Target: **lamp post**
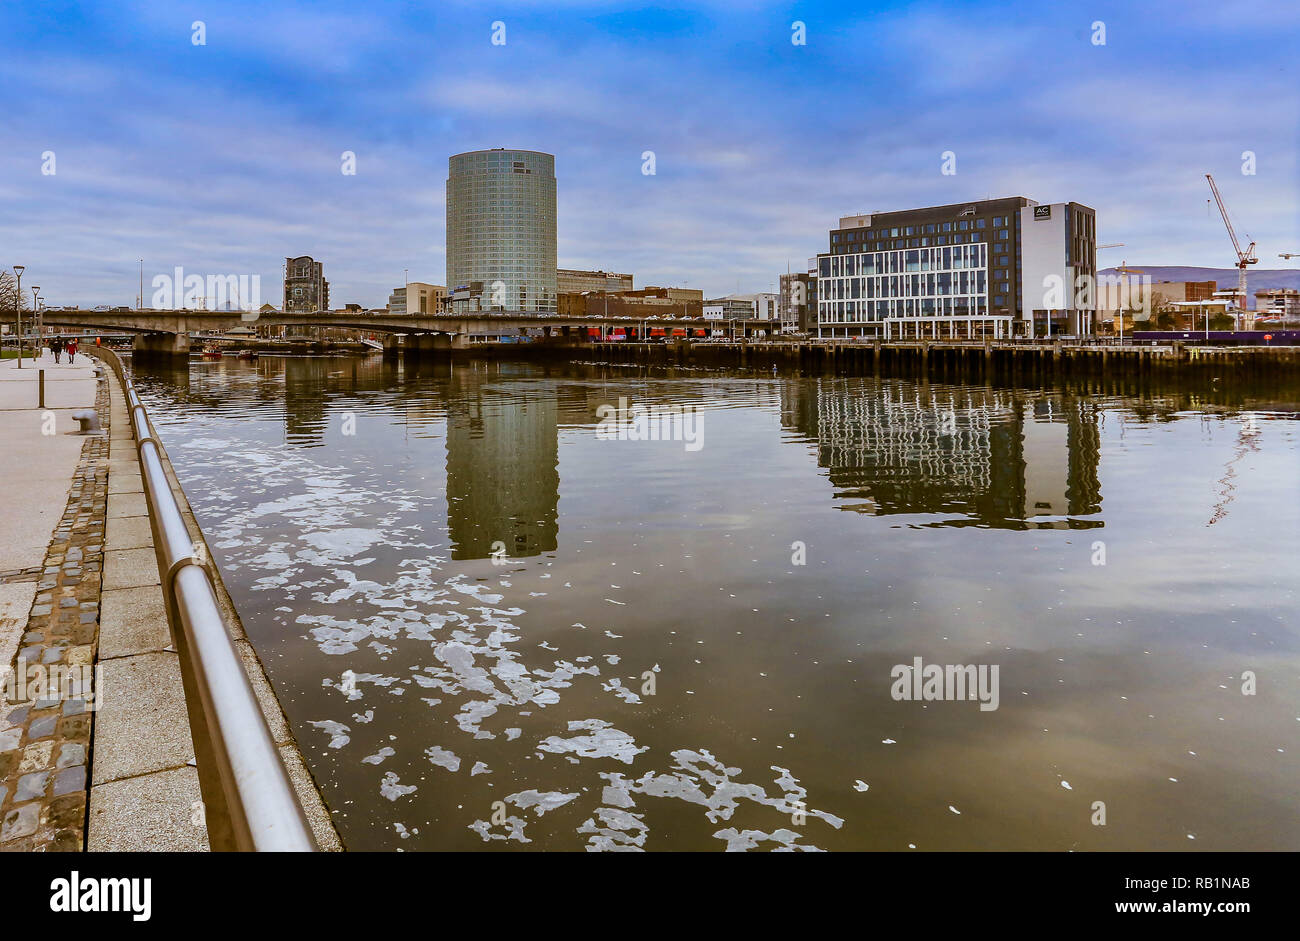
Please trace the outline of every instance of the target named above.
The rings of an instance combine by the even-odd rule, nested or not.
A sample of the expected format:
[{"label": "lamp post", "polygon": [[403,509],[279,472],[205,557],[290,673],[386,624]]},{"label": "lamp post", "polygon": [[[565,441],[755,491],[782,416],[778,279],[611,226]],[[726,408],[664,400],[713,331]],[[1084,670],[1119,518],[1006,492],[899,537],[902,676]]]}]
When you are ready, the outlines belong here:
[{"label": "lamp post", "polygon": [[33,315],[37,325],[36,354],[34,358],[39,358],[41,349],[42,334],[40,323],[38,296],[40,290],[39,286],[33,286],[31,289],[33,296]]},{"label": "lamp post", "polygon": [[18,353],[18,368],[22,369],[23,346],[21,307],[23,302],[21,290],[21,276],[25,269],[23,265],[12,266],[17,278],[17,286],[15,295],[16,299],[15,304],[17,311]]}]

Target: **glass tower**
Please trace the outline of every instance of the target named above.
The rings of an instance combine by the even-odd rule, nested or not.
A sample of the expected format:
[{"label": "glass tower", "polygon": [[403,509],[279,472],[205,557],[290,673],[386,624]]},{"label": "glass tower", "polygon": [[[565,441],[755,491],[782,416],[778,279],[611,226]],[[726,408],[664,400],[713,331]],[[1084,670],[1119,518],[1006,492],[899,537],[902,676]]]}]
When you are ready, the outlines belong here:
[{"label": "glass tower", "polygon": [[495,149],[458,154],[450,158],[446,192],[447,288],[454,297],[458,289],[470,291],[476,298],[475,307],[489,310],[556,311],[556,185],[553,155],[530,151]]}]

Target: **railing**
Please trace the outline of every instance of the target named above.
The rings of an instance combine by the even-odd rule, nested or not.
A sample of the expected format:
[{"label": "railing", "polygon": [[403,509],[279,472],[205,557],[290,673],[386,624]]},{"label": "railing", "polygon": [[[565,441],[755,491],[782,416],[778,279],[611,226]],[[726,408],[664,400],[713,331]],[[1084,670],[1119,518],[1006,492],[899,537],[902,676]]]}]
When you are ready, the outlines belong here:
[{"label": "railing", "polygon": [[215,851],[316,851],[316,844],[223,617],[211,579],[196,557],[196,547],[168,481],[158,440],[139,397],[115,353],[100,346],[93,352],[110,365],[123,385],[136,445],[171,635],[179,657],[211,849]]}]

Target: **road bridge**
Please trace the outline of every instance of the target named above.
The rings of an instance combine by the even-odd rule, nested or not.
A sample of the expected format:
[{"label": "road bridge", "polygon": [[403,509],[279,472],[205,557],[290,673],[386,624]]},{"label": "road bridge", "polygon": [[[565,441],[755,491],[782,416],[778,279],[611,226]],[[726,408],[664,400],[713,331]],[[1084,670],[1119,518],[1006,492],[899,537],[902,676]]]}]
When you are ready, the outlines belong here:
[{"label": "road bridge", "polygon": [[385,348],[395,345],[397,335],[417,337],[407,348],[436,351],[466,348],[472,335],[521,335],[539,329],[554,342],[578,344],[620,333],[626,337],[706,336],[701,331],[723,331],[729,336],[753,336],[780,327],[773,321],[708,320],[701,318],[645,318],[605,315],[579,316],[510,311],[457,314],[419,314],[403,315],[346,311],[301,313],[186,310],[122,309],[105,311],[85,310],[48,310],[43,313],[44,325],[133,334],[137,353],[188,355],[192,336],[229,331],[234,328],[270,326],[339,328],[386,335]]}]

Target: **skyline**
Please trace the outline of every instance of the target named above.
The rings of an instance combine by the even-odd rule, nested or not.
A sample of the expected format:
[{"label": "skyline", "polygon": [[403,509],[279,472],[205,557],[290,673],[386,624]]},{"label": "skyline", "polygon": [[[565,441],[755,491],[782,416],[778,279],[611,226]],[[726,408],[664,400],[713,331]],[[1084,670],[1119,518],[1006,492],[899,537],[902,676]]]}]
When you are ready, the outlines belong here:
[{"label": "skyline", "polygon": [[[1116,264],[1230,267],[1231,247],[1203,176],[1214,172],[1243,241],[1257,240],[1261,269],[1287,266],[1276,253],[1300,250],[1297,140],[1285,130],[1297,111],[1294,67],[1267,53],[1300,39],[1300,13],[1258,3],[1224,21],[1213,11],[1163,4],[1135,13],[1104,3],[1008,12],[989,4],[885,4],[872,11],[843,11],[826,4],[712,4],[698,10],[649,11],[620,4],[503,5],[492,11],[457,4],[431,11],[381,3],[357,12],[337,3],[179,11],[157,2],[125,9],[57,3],[0,9],[6,100],[0,192],[7,211],[5,265],[24,264],[39,277],[46,304],[134,303],[142,257],[147,297],[151,275],[173,270],[260,275],[274,302],[284,256],[310,255],[324,264],[334,302],[381,306],[409,268],[411,280],[441,283],[445,269],[445,183],[451,154],[497,147],[537,150],[557,157],[559,267],[633,272],[637,284],[687,285],[712,296],[774,290],[779,273],[802,270],[842,215],[1012,196],[1082,202],[1098,211],[1098,241],[1126,243],[1098,259],[1099,268]],[[344,151],[356,154],[356,176],[339,172]],[[805,23],[807,45],[790,43],[794,21]],[[956,175],[941,173],[945,150],[956,154]],[[505,23],[505,45],[492,45],[493,22]],[[1255,175],[1242,174],[1244,151],[1255,153]],[[1105,46],[1091,43],[1096,21],[1105,23]],[[205,45],[193,45],[193,22],[203,21]],[[655,154],[655,175],[642,174],[646,150]],[[52,151],[56,173],[41,173]]]}]

